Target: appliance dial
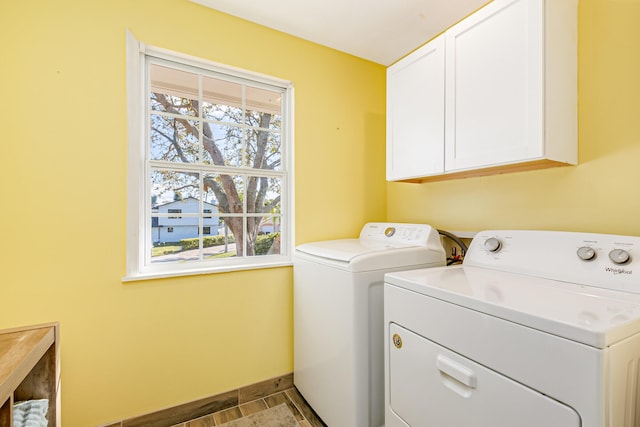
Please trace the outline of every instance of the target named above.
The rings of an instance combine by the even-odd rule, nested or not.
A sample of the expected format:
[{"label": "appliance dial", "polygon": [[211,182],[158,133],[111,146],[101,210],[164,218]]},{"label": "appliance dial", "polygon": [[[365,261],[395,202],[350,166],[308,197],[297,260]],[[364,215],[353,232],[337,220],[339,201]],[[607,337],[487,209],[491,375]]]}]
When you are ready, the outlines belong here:
[{"label": "appliance dial", "polygon": [[582,246],[584,247],[581,247],[577,250],[577,254],[579,258],[585,261],[590,261],[595,259],[596,257],[596,252],[593,248],[586,246]]},{"label": "appliance dial", "polygon": [[623,264],[627,263],[630,259],[630,255],[629,254],[626,250],[620,249],[613,249],[609,254],[609,256],[610,260],[616,264]]},{"label": "appliance dial", "polygon": [[391,237],[395,234],[396,230],[395,227],[387,227],[384,232],[385,236],[387,237]]},{"label": "appliance dial", "polygon": [[493,238],[488,238],[484,243],[484,247],[487,251],[492,252],[496,252],[500,251],[501,247],[502,246],[500,241],[496,238],[492,237]]}]

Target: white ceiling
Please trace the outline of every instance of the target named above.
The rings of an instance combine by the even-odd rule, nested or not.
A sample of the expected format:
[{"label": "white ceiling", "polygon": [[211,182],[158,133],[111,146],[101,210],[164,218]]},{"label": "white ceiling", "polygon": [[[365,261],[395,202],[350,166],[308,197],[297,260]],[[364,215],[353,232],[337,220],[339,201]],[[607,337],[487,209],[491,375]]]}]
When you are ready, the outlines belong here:
[{"label": "white ceiling", "polygon": [[407,54],[467,15],[491,0],[189,0],[195,3],[329,47],[384,65],[389,65]]}]

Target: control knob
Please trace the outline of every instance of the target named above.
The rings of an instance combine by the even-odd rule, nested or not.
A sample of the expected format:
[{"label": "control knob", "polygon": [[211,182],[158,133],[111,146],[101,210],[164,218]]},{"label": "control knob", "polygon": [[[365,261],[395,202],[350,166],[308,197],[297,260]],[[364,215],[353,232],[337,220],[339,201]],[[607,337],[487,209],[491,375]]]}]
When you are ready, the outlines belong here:
[{"label": "control knob", "polygon": [[394,227],[387,227],[384,231],[385,236],[387,237],[391,237],[395,234],[396,230],[396,228]]},{"label": "control knob", "polygon": [[630,255],[626,250],[620,249],[613,249],[609,254],[609,256],[610,260],[616,264],[623,264],[627,263],[630,259]]},{"label": "control knob", "polygon": [[584,247],[581,247],[577,250],[577,254],[579,258],[585,261],[590,261],[595,259],[596,257],[596,252],[593,248],[586,246],[582,246]]},{"label": "control knob", "polygon": [[496,252],[500,251],[502,245],[501,244],[500,240],[494,237],[493,237],[486,239],[484,243],[484,247],[487,251],[492,252]]}]

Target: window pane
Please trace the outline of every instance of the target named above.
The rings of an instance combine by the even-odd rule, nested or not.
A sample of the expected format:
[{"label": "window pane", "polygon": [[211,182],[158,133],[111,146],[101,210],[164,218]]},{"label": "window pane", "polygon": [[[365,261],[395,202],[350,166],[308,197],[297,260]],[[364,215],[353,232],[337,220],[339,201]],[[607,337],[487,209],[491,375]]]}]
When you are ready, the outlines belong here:
[{"label": "window pane", "polygon": [[281,110],[282,93],[251,87],[246,87],[246,124],[253,127],[257,127],[266,128],[274,130],[280,130],[282,121]]},{"label": "window pane", "polygon": [[213,141],[205,141],[205,154],[204,163],[208,164],[212,164],[237,167],[241,166],[242,152],[242,129],[236,127],[210,123],[206,123],[210,131],[204,133],[212,136]]},{"label": "window pane", "polygon": [[281,170],[281,135],[278,133],[254,129],[247,129],[248,137],[247,158],[248,166],[258,169]]},{"label": "window pane", "polygon": [[263,217],[249,217],[247,220],[247,229],[248,231],[246,239],[247,249],[247,255],[252,256],[259,256],[280,254],[280,233],[272,231],[278,229],[280,225],[279,218],[272,216],[265,216]]},{"label": "window pane", "polygon": [[[156,208],[157,216],[152,216],[152,228],[151,232],[152,240],[151,263],[161,263],[195,261],[200,260],[198,216],[197,218],[198,201],[190,198],[161,205]],[[182,215],[176,216],[177,210]],[[181,206],[179,209],[174,206]]]},{"label": "window pane", "polygon": [[178,258],[173,254],[175,254],[181,251],[181,246],[177,240],[174,241],[173,227],[164,224],[165,218],[160,218],[156,216],[152,216],[152,229],[151,238],[152,242],[151,249],[151,257],[152,263],[161,262],[169,262]]},{"label": "window pane", "polygon": [[203,259],[210,260],[210,259],[223,258],[234,255],[232,252],[236,250],[233,244],[233,237],[227,232],[226,238],[225,235],[224,223],[219,216],[205,216],[203,222],[204,226],[202,231],[203,241]]},{"label": "window pane", "polygon": [[242,123],[242,85],[235,83],[208,77],[203,78],[203,117],[207,119],[233,123]]},{"label": "window pane", "polygon": [[280,213],[281,203],[281,179],[274,177],[247,177],[247,213]]},{"label": "window pane", "polygon": [[[175,210],[181,209],[181,213],[198,213],[200,196],[199,185],[199,174],[196,172],[180,172],[168,170],[153,170],[151,173],[151,198],[152,212],[157,213],[167,214],[167,216],[178,217],[179,215],[175,215]],[[207,209],[211,208],[207,205]],[[169,209],[174,211],[170,212]]]},{"label": "window pane", "polygon": [[197,101],[199,92],[198,75],[193,73],[183,71],[165,67],[155,64],[151,64],[149,69],[151,90],[150,97],[150,106],[153,111],[163,111],[175,114],[194,116],[198,116],[198,105]]},{"label": "window pane", "polygon": [[281,217],[278,215],[271,215],[269,216],[265,216],[261,218],[259,234],[269,235],[267,234],[281,233]]},{"label": "window pane", "polygon": [[161,160],[173,162],[192,163],[197,162],[199,154],[198,135],[198,121],[192,120],[176,119],[159,115],[151,115],[150,120],[150,154],[152,160]]},{"label": "window pane", "polygon": [[215,205],[220,213],[226,213],[243,214],[243,202],[245,190],[244,177],[237,175],[215,174],[206,174],[203,179],[204,200]]},{"label": "window pane", "polygon": [[242,218],[219,217],[218,220],[218,234],[215,246],[208,248],[206,258],[208,259],[225,258],[237,256],[236,251],[235,235],[233,229],[237,228],[238,223],[240,226],[240,234],[242,231],[241,226],[242,222]]}]

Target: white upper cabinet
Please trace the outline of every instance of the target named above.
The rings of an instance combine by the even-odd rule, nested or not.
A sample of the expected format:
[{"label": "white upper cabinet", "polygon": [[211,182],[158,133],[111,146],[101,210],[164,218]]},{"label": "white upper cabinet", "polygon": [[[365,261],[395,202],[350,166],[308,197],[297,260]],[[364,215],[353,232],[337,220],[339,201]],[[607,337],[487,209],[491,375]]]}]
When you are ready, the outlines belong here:
[{"label": "white upper cabinet", "polygon": [[413,178],[444,173],[444,142],[445,62],[445,52],[444,35],[436,38],[391,67],[387,71],[387,180],[396,180]]},{"label": "white upper cabinet", "polygon": [[[436,99],[424,100],[424,91],[406,89],[401,93],[396,91],[396,85],[388,83],[388,119],[387,154],[401,152],[410,157],[412,167],[405,169],[400,156],[388,169],[387,180],[417,179],[415,164],[421,161],[411,156],[437,155],[437,163],[442,159],[435,147],[436,134],[429,132],[428,148],[414,148],[420,141],[417,135],[426,133],[414,131],[428,125],[430,130],[436,128],[434,121],[443,120],[445,130],[442,145],[444,152],[444,170],[438,171],[433,169],[425,170],[421,176],[442,175],[451,177],[477,175],[577,163],[577,0],[496,0],[449,29],[436,40],[444,39],[445,51],[444,79],[445,83],[444,102],[439,103],[441,110],[434,114]],[[395,128],[402,123],[421,119],[415,116],[399,119],[398,114],[405,114],[406,105],[426,104],[434,102],[428,119],[408,125],[402,132]],[[433,79],[436,74],[417,71],[412,81]],[[409,59],[411,55],[388,68],[388,80],[392,79],[394,69]],[[437,82],[415,84],[421,87],[434,87],[443,80],[437,75]],[[414,67],[409,63],[406,68]]]},{"label": "white upper cabinet", "polygon": [[533,158],[540,158],[545,154],[542,143],[543,119],[542,93],[544,88],[543,79],[543,3],[538,0],[502,0],[492,3],[450,29],[447,33],[446,59],[447,77],[446,130],[447,134],[446,159],[447,170],[458,170],[498,164]]}]

